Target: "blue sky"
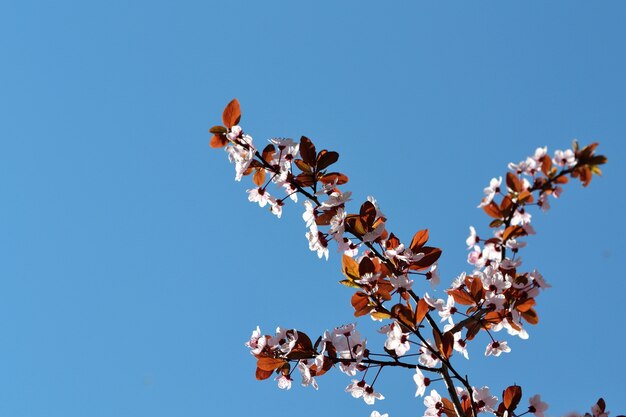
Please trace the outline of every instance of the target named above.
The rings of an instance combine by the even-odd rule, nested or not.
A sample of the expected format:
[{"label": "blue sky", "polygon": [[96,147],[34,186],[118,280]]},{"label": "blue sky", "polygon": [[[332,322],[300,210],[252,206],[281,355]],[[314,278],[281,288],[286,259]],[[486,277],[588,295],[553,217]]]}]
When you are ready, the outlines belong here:
[{"label": "blue sky", "polygon": [[[309,136],[320,147],[340,152],[339,168],[351,178],[348,186],[357,201],[374,194],[389,218],[388,228],[406,240],[418,229],[429,227],[432,243],[445,251],[440,263],[444,283],[468,268],[464,243],[469,224],[486,233],[487,218],[476,207],[490,178],[504,173],[507,162],[520,160],[540,146],[563,150],[576,137],[583,143],[599,141],[610,162],[587,190],[573,183],[549,213],[534,215],[537,236],[530,238],[524,262],[540,270],[554,287],[539,298],[540,322],[526,342],[511,340],[513,352],[500,358],[484,358],[482,340],[470,352],[471,361],[460,365],[476,385],[489,385],[496,393],[515,382],[524,386],[525,397],[541,392],[553,417],[570,410],[585,411],[601,394],[615,414],[626,411],[622,380],[626,367],[623,357],[626,279],[622,265],[626,120],[626,5],[622,2],[362,2],[177,2],[77,1],[41,2],[8,0],[0,4],[0,193],[0,415],[16,417],[132,417],[232,415],[369,416],[372,408],[342,392],[350,379],[336,372],[319,379],[320,392],[297,387],[281,393],[271,381],[254,381],[254,361],[243,344],[256,324],[269,333],[277,325],[305,330],[311,335],[353,320],[348,291],[339,285],[339,255],[321,262],[307,249],[301,206],[288,206],[281,221],[245,200],[249,183],[237,183],[223,151],[209,149],[207,128],[220,122],[222,107],[235,96],[243,103],[242,124],[258,143],[275,136]],[[414,385],[410,374],[390,371],[376,385],[388,397],[374,408],[394,416],[422,415],[422,401],[413,397]],[[367,318],[358,322],[373,344],[384,341]]]}]

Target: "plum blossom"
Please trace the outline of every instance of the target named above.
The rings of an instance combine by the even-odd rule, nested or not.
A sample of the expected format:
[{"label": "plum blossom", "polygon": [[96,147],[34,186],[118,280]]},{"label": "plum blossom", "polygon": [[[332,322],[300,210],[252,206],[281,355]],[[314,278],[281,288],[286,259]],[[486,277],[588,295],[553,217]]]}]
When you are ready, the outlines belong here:
[{"label": "plum blossom", "polygon": [[383,414],[381,415],[378,411],[374,410],[370,415],[370,417],[388,417],[388,413]]},{"label": "plum blossom", "polygon": [[384,345],[386,349],[395,351],[397,356],[402,356],[410,349],[409,334],[402,331],[400,324],[396,321],[388,325],[382,327],[378,332],[387,334],[387,339]]},{"label": "plum blossom", "polygon": [[430,385],[431,380],[427,377],[426,378],[417,366],[416,369],[416,373],[413,377],[415,383],[417,387],[417,390],[415,396],[424,396],[426,387]]},{"label": "plum blossom", "polygon": [[496,405],[497,405],[498,401],[497,397],[493,396],[490,392],[488,387],[485,386],[479,389],[473,387],[473,399],[479,410],[483,410],[493,412]]},{"label": "plum blossom", "polygon": [[495,357],[500,356],[500,354],[504,352],[507,353],[511,351],[511,350],[506,341],[493,341],[487,345],[485,353],[485,356],[491,356],[489,355],[497,356]]},{"label": "plum blossom", "polygon": [[311,372],[310,367],[314,364],[308,365],[308,360],[300,360],[298,364],[298,368],[301,373],[302,379],[302,386],[306,387],[310,385],[317,390],[318,388],[317,382],[315,380],[314,376]]},{"label": "plum blossom", "polygon": [[407,290],[405,291],[411,290],[413,284],[413,280],[409,279],[407,275],[400,275],[398,276],[391,276],[390,278],[390,282],[394,289],[399,290]]},{"label": "plum blossom", "polygon": [[335,349],[338,358],[343,359],[350,359],[354,361],[344,363],[340,361],[339,365],[342,372],[352,376],[356,375],[357,369],[364,355],[366,346],[366,340],[361,338],[360,334],[355,328],[355,322],[335,328],[331,333],[324,333],[323,342],[330,342]]},{"label": "plum blossom", "polygon": [[373,405],[378,398],[378,400],[382,400],[385,398],[381,393],[377,392],[370,386],[366,386],[365,390],[363,394],[363,400],[364,400],[366,404]]},{"label": "plum blossom", "polygon": [[[418,360],[421,365],[426,366],[432,368],[438,366],[439,360],[435,354],[426,346],[422,346],[420,349],[420,355]],[[426,341],[429,346],[433,346],[432,342],[428,338]]]},{"label": "plum blossom", "polygon": [[480,241],[480,239],[477,235],[474,227],[470,225],[469,230],[470,228],[470,234],[466,240],[466,242],[468,249],[470,249]]},{"label": "plum blossom", "polygon": [[442,308],[438,313],[441,318],[441,322],[447,320],[449,324],[453,324],[453,320],[452,316],[458,311],[455,305],[454,298],[449,295],[445,304]]},{"label": "plum blossom", "polygon": [[311,225],[315,223],[315,211],[312,204],[310,200],[306,200],[304,203],[305,207],[305,211],[302,216],[304,221],[305,221],[307,227],[311,227]]},{"label": "plum blossom", "polygon": [[244,344],[251,349],[251,354],[256,355],[260,354],[262,350],[263,350],[267,343],[267,339],[261,335],[261,331],[258,325],[257,328],[253,331],[249,341]]},{"label": "plum blossom", "polygon": [[570,149],[564,151],[560,150],[556,150],[553,161],[557,165],[561,167],[571,167],[575,166],[577,162],[574,152]]},{"label": "plum blossom", "polygon": [[444,405],[441,397],[434,388],[429,395],[424,398],[424,404],[427,408],[425,411],[424,417],[428,417],[441,416],[444,411]]},{"label": "plum blossom", "polygon": [[329,253],[328,246],[328,242],[322,233],[318,229],[316,223],[311,223],[309,230],[305,235],[309,243],[309,248],[311,251],[315,251],[320,259],[324,257],[328,260]]},{"label": "plum blossom", "polygon": [[267,342],[271,349],[278,349],[282,354],[287,355],[289,354],[295,345],[298,338],[298,333],[296,330],[282,329],[280,327],[276,327],[276,335]]},{"label": "plum blossom", "polygon": [[247,190],[248,194],[248,200],[251,202],[257,202],[260,207],[265,207],[271,201],[271,197],[269,193],[265,189],[261,188],[256,188]]},{"label": "plum blossom", "polygon": [[485,197],[481,201],[478,207],[480,208],[486,206],[491,203],[497,193],[499,194],[502,181],[502,177],[497,178],[491,178],[489,186],[484,189]]},{"label": "plum blossom", "polygon": [[292,384],[292,380],[293,381],[289,375],[280,375],[275,378],[278,382],[278,388],[280,389],[287,390],[291,389]]},{"label": "plum blossom", "polygon": [[518,208],[520,209],[516,210],[511,219],[511,225],[525,225],[530,223],[531,221],[531,214],[526,211],[522,208]]},{"label": "plum blossom", "polygon": [[339,191],[333,191],[329,196],[329,197],[326,201],[322,202],[322,207],[329,208],[339,206],[345,203],[350,200],[351,192],[342,193]]},{"label": "plum blossom", "polygon": [[530,398],[529,397],[529,402],[530,406],[528,411],[532,413],[537,417],[545,417],[544,412],[549,408],[548,404],[542,401],[540,395],[538,394]]},{"label": "plum blossom", "polygon": [[426,274],[426,279],[430,282],[431,288],[435,288],[440,282],[440,277],[437,264],[433,264],[435,265],[432,265],[430,270]]},{"label": "plum blossom", "polygon": [[347,392],[351,394],[353,398],[361,398],[363,395],[365,391],[365,387],[367,386],[364,380],[359,381],[357,380],[352,380],[351,384],[350,384],[345,388],[345,392]]},{"label": "plum blossom", "polygon": [[230,132],[226,135],[232,145],[225,147],[230,162],[235,164],[236,175],[234,180],[239,181],[242,179],[244,173],[248,168],[255,155],[255,149],[252,143],[252,138],[248,135],[243,135],[241,127],[237,126],[233,126]]}]

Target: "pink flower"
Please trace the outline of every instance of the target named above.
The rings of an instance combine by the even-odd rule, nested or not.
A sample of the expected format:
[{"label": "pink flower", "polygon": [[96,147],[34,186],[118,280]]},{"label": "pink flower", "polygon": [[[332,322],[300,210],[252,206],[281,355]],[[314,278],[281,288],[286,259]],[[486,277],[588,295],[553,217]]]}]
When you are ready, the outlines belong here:
[{"label": "pink flower", "polygon": [[357,380],[352,380],[352,383],[345,388],[345,392],[347,392],[351,394],[353,398],[361,398],[365,392],[365,387],[367,386],[364,380],[359,381]]},{"label": "pink flower", "polygon": [[386,349],[395,351],[397,356],[401,356],[405,354],[410,348],[409,338],[409,334],[402,332],[400,324],[396,321],[395,321],[389,325],[385,326],[378,331],[387,334],[387,339],[384,345]]},{"label": "pink flower", "polygon": [[511,350],[506,341],[494,341],[488,344],[485,352],[485,356],[493,355],[494,356],[500,356],[501,353],[506,352],[510,352]]},{"label": "pink flower", "polygon": [[279,376],[274,379],[278,381],[278,387],[281,389],[286,390],[284,389],[288,390],[290,389],[292,384],[292,380],[290,376],[288,375],[281,375]]},{"label": "pink flower", "polygon": [[307,360],[300,360],[298,364],[298,369],[300,370],[302,378],[302,386],[306,387],[310,385],[317,390],[318,388],[317,382],[316,382],[314,377],[311,373],[310,368],[313,364],[309,365]]},{"label": "pink flower", "polygon": [[481,201],[478,207],[483,207],[488,205],[494,198],[496,194],[500,192],[500,189],[502,181],[502,177],[497,178],[491,178],[489,186],[484,189],[485,197]]},{"label": "pink flower", "polygon": [[559,150],[555,150],[555,155],[553,160],[555,164],[561,167],[572,167],[576,165],[576,158],[574,152],[569,149],[565,151]]},{"label": "pink flower", "polygon": [[473,399],[479,409],[479,410],[493,412],[496,405],[497,405],[498,401],[497,397],[493,396],[490,392],[488,387],[485,386],[479,389],[473,387]]},{"label": "pink flower", "polygon": [[257,202],[261,208],[266,206],[270,201],[271,196],[267,191],[262,188],[251,189],[247,190],[248,194],[248,200],[251,202]]},{"label": "pink flower", "polygon": [[374,404],[376,399],[381,400],[385,398],[381,393],[374,391],[373,387],[369,386],[366,386],[365,391],[363,395],[363,398],[366,404],[372,405]]},{"label": "pink flower", "polygon": [[537,417],[545,417],[544,413],[548,408],[548,404],[542,401],[540,395],[538,394],[530,398],[529,399],[530,406],[529,407],[529,412],[533,413]]},{"label": "pink flower", "polygon": [[425,411],[424,417],[428,417],[441,416],[444,411],[444,405],[441,397],[435,390],[431,390],[430,396],[425,396],[424,403],[427,408]]}]

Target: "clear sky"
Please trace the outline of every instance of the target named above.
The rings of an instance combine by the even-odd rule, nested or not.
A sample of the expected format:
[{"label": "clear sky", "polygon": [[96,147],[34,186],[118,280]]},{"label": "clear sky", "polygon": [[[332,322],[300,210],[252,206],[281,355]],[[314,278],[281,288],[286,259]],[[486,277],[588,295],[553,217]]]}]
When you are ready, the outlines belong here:
[{"label": "clear sky", "polygon": [[[319,379],[319,393],[296,385],[288,392],[279,391],[274,382],[254,380],[254,361],[243,344],[256,324],[269,333],[277,326],[296,327],[312,335],[353,320],[348,290],[339,285],[339,255],[322,262],[307,249],[301,204],[287,206],[282,220],[246,201],[248,183],[237,183],[223,151],[209,149],[207,128],[220,122],[222,107],[235,96],[243,103],[243,125],[259,144],[273,136],[313,138],[318,146],[340,152],[339,168],[350,177],[349,188],[357,201],[374,194],[389,218],[388,228],[405,239],[428,226],[433,244],[445,250],[440,262],[443,283],[467,269],[465,243],[469,224],[486,233],[488,219],[476,207],[490,178],[504,174],[507,162],[520,160],[540,146],[563,150],[577,137],[583,144],[598,140],[610,163],[587,190],[573,183],[549,213],[534,215],[537,232],[523,256],[526,267],[537,267],[554,287],[539,298],[540,325],[532,329],[529,341],[510,340],[514,351],[499,358],[484,358],[484,340],[470,349],[470,361],[460,365],[476,385],[488,385],[497,393],[514,382],[523,385],[525,396],[541,393],[552,417],[573,409],[584,411],[602,394],[615,415],[624,412],[624,332],[626,279],[623,267],[626,145],[626,3],[619,1],[282,2],[266,1],[55,1],[4,0],[0,8],[0,415],[9,417],[268,416],[368,416],[373,408],[396,416],[422,415],[423,406],[409,372],[385,372],[376,385],[388,397],[372,408],[342,392],[351,380],[337,371]],[[358,323],[373,345],[384,341],[367,317]]]}]

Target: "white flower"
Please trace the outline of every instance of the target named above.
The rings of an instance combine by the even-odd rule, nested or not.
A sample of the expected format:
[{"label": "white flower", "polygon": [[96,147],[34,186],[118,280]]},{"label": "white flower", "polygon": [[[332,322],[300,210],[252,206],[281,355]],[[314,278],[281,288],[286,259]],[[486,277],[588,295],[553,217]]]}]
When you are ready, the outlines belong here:
[{"label": "white flower", "polygon": [[430,379],[423,374],[417,366],[416,368],[416,373],[413,377],[415,383],[417,387],[417,390],[415,396],[423,396],[425,392],[426,387],[430,385]]},{"label": "white flower", "polygon": [[382,415],[377,411],[372,411],[372,414],[371,412],[370,417],[388,417],[388,413],[382,414]]},{"label": "white flower", "polygon": [[309,227],[315,222],[315,213],[314,209],[310,200],[306,200],[304,203],[305,207],[305,211],[302,216],[304,221],[306,222],[306,226]]},{"label": "white flower", "polygon": [[338,191],[335,191],[330,194],[328,199],[322,203],[322,207],[330,208],[331,207],[335,207],[341,205],[350,200],[351,192],[342,193]]},{"label": "white flower", "polygon": [[281,375],[279,376],[274,379],[278,381],[278,386],[280,389],[287,390],[291,389],[292,381],[291,377],[288,375]]},{"label": "white flower", "polygon": [[493,355],[494,356],[500,356],[501,353],[506,352],[510,352],[511,350],[506,341],[494,341],[488,344],[485,352],[485,356]]},{"label": "white flower", "polygon": [[381,393],[374,391],[373,387],[369,386],[366,386],[363,396],[365,403],[370,405],[374,404],[376,399],[381,400],[385,398]]},{"label": "white flower", "polygon": [[[440,361],[435,354],[426,346],[422,346],[420,349],[420,355],[418,360],[421,365],[426,366],[430,368],[436,367]],[[434,346],[428,338],[426,341],[429,346]]]},{"label": "white flower", "polygon": [[405,354],[410,348],[409,338],[409,334],[402,332],[400,324],[396,321],[395,321],[389,325],[385,326],[378,331],[387,334],[387,339],[384,345],[386,349],[390,350],[394,350],[397,356],[401,356]]},{"label": "white flower", "polygon": [[257,188],[253,189],[247,189],[248,195],[248,200],[251,202],[257,202],[260,207],[264,207],[270,202],[271,196],[267,191],[262,188]]},{"label": "white flower", "polygon": [[553,160],[555,164],[561,167],[572,167],[576,165],[576,158],[574,152],[570,149],[564,151],[560,150],[555,150],[555,155]]},{"label": "white flower", "polygon": [[474,227],[470,225],[469,230],[470,228],[470,234],[466,240],[466,242],[468,249],[470,249],[480,241],[480,239],[477,235]]},{"label": "white flower", "polygon": [[483,207],[488,205],[492,201],[496,194],[500,192],[500,188],[502,181],[502,177],[497,178],[491,178],[489,186],[484,189],[485,197],[481,201],[478,207]]},{"label": "white flower", "polygon": [[439,416],[442,414],[444,407],[441,396],[435,390],[431,390],[430,395],[424,398],[424,404],[427,408],[424,415],[426,417]]},{"label": "white flower", "polygon": [[473,387],[473,399],[476,404],[480,410],[485,410],[490,412],[494,412],[494,407],[497,405],[498,401],[497,397],[493,396],[490,392],[488,387],[485,386],[479,389]]},{"label": "white flower", "polygon": [[357,380],[352,380],[352,383],[345,388],[345,392],[349,392],[352,396],[354,398],[358,398],[362,397],[365,392],[365,387],[367,386],[364,380],[359,381]]},{"label": "white flower", "polygon": [[298,364],[298,369],[300,370],[302,378],[302,386],[306,387],[310,385],[317,390],[318,386],[314,378],[311,373],[307,360],[300,360]]}]

